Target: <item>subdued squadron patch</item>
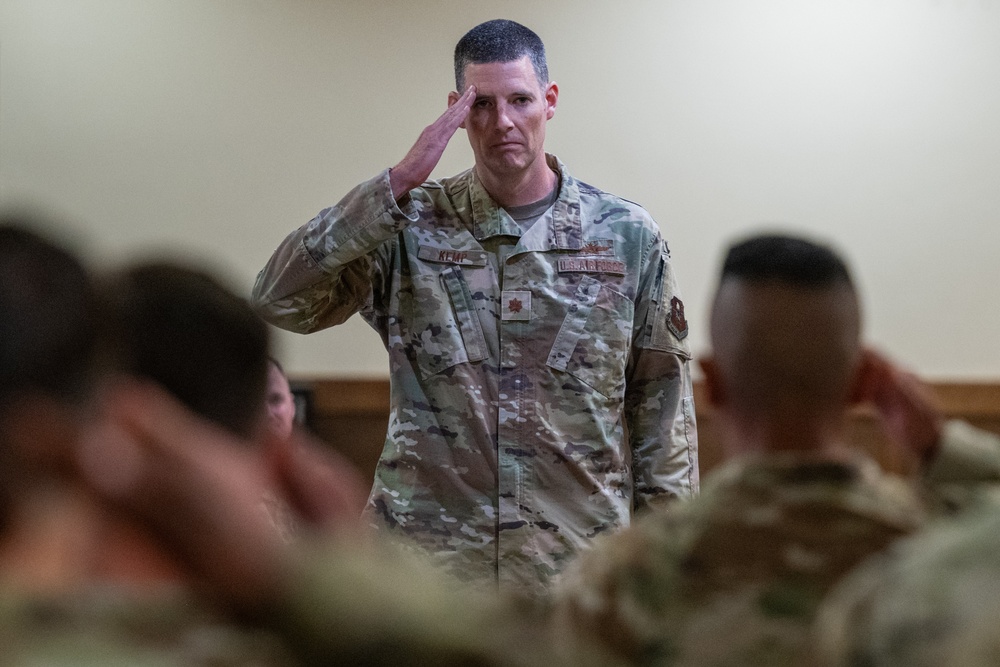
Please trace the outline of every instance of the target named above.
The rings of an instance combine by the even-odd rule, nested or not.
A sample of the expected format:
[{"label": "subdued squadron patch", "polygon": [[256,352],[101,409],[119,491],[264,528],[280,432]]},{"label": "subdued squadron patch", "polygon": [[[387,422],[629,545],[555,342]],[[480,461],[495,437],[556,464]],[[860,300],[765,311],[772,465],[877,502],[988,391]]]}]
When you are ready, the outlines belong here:
[{"label": "subdued squadron patch", "polygon": [[667,325],[670,330],[678,340],[683,340],[688,334],[689,330],[688,323],[685,317],[683,303],[680,298],[674,296],[670,302],[670,311],[667,320]]}]

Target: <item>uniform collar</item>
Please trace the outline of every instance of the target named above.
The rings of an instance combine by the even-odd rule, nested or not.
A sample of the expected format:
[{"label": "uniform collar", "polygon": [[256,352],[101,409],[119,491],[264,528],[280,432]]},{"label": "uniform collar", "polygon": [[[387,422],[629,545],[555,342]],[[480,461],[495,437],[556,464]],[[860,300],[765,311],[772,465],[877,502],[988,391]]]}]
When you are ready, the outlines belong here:
[{"label": "uniform collar", "polygon": [[[577,181],[568,174],[564,166],[554,155],[546,154],[546,162],[559,176],[560,189],[552,211],[552,221],[548,228],[545,247],[538,250],[558,249],[563,250],[579,250],[583,246],[579,187]],[[468,173],[469,183],[473,214],[473,232],[476,239],[480,241],[496,235],[521,236],[521,230],[513,219],[495,203],[483,186],[472,168]]]}]

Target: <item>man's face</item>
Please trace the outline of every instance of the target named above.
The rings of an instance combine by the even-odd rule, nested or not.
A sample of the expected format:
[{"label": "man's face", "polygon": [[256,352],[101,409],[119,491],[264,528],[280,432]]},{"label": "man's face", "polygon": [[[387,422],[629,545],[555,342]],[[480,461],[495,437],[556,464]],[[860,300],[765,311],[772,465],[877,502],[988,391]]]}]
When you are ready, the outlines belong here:
[{"label": "man's face", "polygon": [[[502,178],[521,175],[530,168],[544,166],[544,143],[546,122],[553,116],[558,96],[558,88],[555,83],[540,84],[529,59],[526,55],[517,61],[466,65],[464,76],[465,86],[476,86],[476,97],[468,116],[462,125],[466,130],[475,158],[477,169],[486,171],[496,178]],[[449,96],[449,103],[454,103],[459,94],[453,93]]]},{"label": "man's face", "polygon": [[276,434],[283,437],[287,437],[292,433],[295,414],[295,406],[288,382],[283,373],[273,364],[269,364],[266,404],[269,428]]}]

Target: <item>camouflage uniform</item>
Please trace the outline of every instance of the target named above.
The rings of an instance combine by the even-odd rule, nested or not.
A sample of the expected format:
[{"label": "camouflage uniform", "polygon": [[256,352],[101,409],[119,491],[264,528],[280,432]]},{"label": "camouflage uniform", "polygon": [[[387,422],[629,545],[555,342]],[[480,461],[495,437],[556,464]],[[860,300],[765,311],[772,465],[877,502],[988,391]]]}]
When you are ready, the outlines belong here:
[{"label": "camouflage uniform", "polygon": [[[830,595],[817,614],[812,662],[823,665],[917,666],[980,666],[1000,664],[1000,634],[997,630],[997,620],[1000,616],[1000,507],[995,482],[1000,481],[1000,438],[991,433],[977,430],[959,421],[946,425],[943,452],[930,472],[935,485],[943,481],[958,487],[964,484],[976,502],[963,504],[964,514],[956,519],[938,521],[916,536],[900,542],[847,577]],[[987,484],[968,484],[965,480]]]},{"label": "camouflage uniform", "polygon": [[538,590],[596,535],[628,524],[633,510],[658,497],[687,497],[697,490],[697,445],[686,341],[687,327],[668,252],[655,223],[641,207],[574,180],[552,155],[548,163],[561,177],[554,206],[525,232],[489,196],[472,171],[412,190],[400,209],[392,197],[387,171],[351,191],[342,201],[287,237],[258,276],[252,300],[260,313],[275,325],[305,334],[340,323],[358,311],[382,337],[390,358],[391,406],[388,434],[365,513],[379,528],[410,539],[462,578]]},{"label": "camouflage uniform", "polygon": [[940,667],[987,666],[1000,664],[1000,634],[996,625],[1000,614],[1000,510],[987,513],[975,512],[959,520],[940,522],[910,539],[897,543],[893,548],[861,567],[836,588],[817,615],[814,664],[916,667]]},{"label": "camouflage uniform", "polygon": [[972,485],[983,482],[992,484],[1000,481],[1000,437],[991,432],[976,428],[961,420],[950,420],[944,425],[938,452],[928,467],[924,476],[926,481],[934,487],[951,484]]},{"label": "camouflage uniform", "polygon": [[565,572],[555,591],[554,620],[561,644],[571,644],[581,637],[598,638],[604,646],[635,665],[796,665],[816,609],[824,592],[857,562],[920,525],[923,509],[912,489],[901,479],[885,476],[873,461],[833,462],[790,453],[732,461],[708,477],[700,497],[642,517],[632,526],[585,554]]},{"label": "camouflage uniform", "polygon": [[257,629],[238,627],[210,612],[202,605],[180,592],[138,594],[112,587],[92,587],[73,594],[47,597],[19,594],[9,590],[0,592],[0,664],[7,666],[25,665],[114,667],[171,666],[252,667],[295,665],[299,663],[276,635]]},{"label": "camouflage uniform", "polygon": [[377,665],[435,667],[550,667],[563,664],[576,667],[614,664],[599,653],[582,646],[560,658],[553,654],[532,605],[461,590],[452,580],[442,581],[442,575],[381,545],[301,545],[281,595],[266,606],[259,626],[235,624],[178,589],[140,592],[108,586],[93,586],[77,593],[46,597],[0,591],[0,666],[182,667],[282,667],[296,665]]},{"label": "camouflage uniform", "polygon": [[621,663],[584,641],[557,655],[541,618],[542,609],[528,600],[470,590],[411,555],[399,553],[378,543],[366,546],[339,543],[335,545],[302,545],[301,557],[289,580],[288,595],[274,609],[268,624],[277,629],[304,664],[369,665],[483,666],[540,667],[610,667]]}]

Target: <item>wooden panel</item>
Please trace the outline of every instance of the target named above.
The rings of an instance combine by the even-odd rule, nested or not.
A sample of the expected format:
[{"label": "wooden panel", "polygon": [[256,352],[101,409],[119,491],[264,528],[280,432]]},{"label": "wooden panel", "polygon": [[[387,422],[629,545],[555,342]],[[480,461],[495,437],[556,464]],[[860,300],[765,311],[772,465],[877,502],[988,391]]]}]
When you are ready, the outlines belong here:
[{"label": "wooden panel", "polygon": [[381,379],[308,379],[296,378],[291,381],[293,389],[311,390],[313,411],[320,415],[337,415],[382,413],[389,414],[389,381]]},{"label": "wooden panel", "polygon": [[941,403],[944,412],[950,416],[972,419],[981,418],[996,420],[1000,415],[1000,384],[938,383],[932,385]]},{"label": "wooden panel", "polygon": [[[371,477],[384,445],[389,412],[389,381],[384,379],[293,378],[292,387],[308,404],[307,425],[322,439],[340,451],[359,467],[364,475]],[[977,426],[1000,433],[1000,383],[931,383],[946,416],[965,419]],[[894,448],[882,433],[872,409],[861,408],[850,412],[848,419],[848,438],[873,456],[887,470],[907,475],[915,469],[915,462],[905,453]],[[706,399],[703,384],[696,383],[694,389],[698,424],[701,474],[705,474],[722,462],[723,454],[720,444],[720,426],[714,411]]]}]

